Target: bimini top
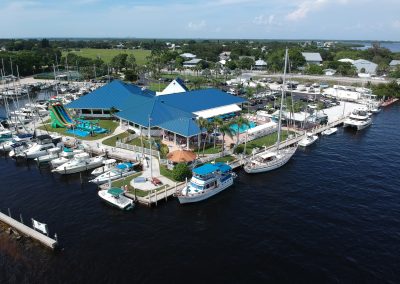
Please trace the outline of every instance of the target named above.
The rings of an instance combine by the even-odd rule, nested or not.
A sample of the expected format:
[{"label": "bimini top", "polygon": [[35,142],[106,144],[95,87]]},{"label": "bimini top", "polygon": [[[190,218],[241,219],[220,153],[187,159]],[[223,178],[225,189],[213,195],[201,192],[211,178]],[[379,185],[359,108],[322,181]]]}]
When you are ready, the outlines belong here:
[{"label": "bimini top", "polygon": [[107,192],[112,195],[116,197],[124,193],[124,191],[122,189],[118,188],[112,188],[107,191]]},{"label": "bimini top", "polygon": [[232,169],[230,166],[224,163],[217,163],[213,164],[206,164],[197,168],[193,169],[193,173],[194,173],[197,175],[203,176],[206,175],[213,173],[217,171],[224,173],[231,171]]}]

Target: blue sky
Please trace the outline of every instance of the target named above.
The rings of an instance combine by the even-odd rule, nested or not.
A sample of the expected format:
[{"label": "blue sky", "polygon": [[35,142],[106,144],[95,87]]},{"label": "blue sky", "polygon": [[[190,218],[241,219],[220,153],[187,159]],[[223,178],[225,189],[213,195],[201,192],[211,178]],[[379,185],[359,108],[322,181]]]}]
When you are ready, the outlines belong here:
[{"label": "blue sky", "polygon": [[400,40],[400,0],[236,0],[167,0],[163,1],[93,0],[0,0],[0,11],[2,27],[0,31],[0,38],[39,37],[134,37],[157,38],[248,38],[281,39],[340,39],[351,40],[355,39],[378,40]]}]

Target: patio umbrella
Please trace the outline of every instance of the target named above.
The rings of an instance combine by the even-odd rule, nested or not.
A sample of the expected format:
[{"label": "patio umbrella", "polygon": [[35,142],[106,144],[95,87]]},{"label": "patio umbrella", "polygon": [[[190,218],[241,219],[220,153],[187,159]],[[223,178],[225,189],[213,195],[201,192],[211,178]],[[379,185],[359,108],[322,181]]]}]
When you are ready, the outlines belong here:
[{"label": "patio umbrella", "polygon": [[177,150],[172,152],[167,155],[168,160],[169,160],[175,163],[190,162],[195,160],[196,159],[196,155],[194,152],[186,150]]}]

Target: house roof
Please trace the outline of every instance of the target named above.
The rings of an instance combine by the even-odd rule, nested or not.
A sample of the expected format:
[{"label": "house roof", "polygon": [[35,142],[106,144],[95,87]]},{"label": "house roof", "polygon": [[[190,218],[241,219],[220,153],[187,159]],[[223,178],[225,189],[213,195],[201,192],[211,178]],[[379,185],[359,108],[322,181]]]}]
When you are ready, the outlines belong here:
[{"label": "house roof", "polygon": [[364,67],[365,71],[364,73],[369,74],[375,74],[378,65],[374,63],[367,60],[362,59],[358,59],[353,62],[353,64],[357,69],[357,70],[359,74]]},{"label": "house roof", "polygon": [[143,102],[148,100],[154,97],[155,93],[151,90],[143,89],[135,85],[125,83],[119,80],[115,80],[110,83],[66,105],[67,108],[78,109],[109,109],[114,107],[120,110],[125,109],[127,105],[134,103],[135,104]]},{"label": "house roof", "polygon": [[400,65],[400,60],[392,60],[389,64],[389,66],[395,66]]},{"label": "house roof", "polygon": [[163,91],[159,92],[157,92],[157,95],[165,95],[175,93],[187,92],[188,90],[182,79],[178,78],[177,78],[171,82]]},{"label": "house roof", "polygon": [[195,59],[192,59],[188,61],[183,62],[183,64],[197,64],[201,61],[203,60],[198,58],[197,58],[193,58]]},{"label": "house roof", "polygon": [[186,58],[196,58],[196,55],[195,55],[191,53],[184,53],[180,55],[181,57]]},{"label": "house roof", "polygon": [[304,57],[307,62],[314,62],[318,61],[319,62],[323,61],[321,56],[320,53],[304,52],[302,52],[303,57]]},{"label": "house roof", "polygon": [[255,62],[255,66],[266,66],[267,64],[264,60],[260,59],[256,61]]}]

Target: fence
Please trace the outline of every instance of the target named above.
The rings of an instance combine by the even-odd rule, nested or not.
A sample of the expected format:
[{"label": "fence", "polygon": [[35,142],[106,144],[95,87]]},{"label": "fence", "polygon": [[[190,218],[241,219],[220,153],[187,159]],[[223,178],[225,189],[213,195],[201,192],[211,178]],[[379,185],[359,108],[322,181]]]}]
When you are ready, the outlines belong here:
[{"label": "fence", "polygon": [[139,153],[143,153],[147,155],[151,155],[160,158],[160,152],[152,149],[150,153],[150,149],[134,145],[127,144],[120,142],[116,142],[116,147],[119,148],[127,150],[132,151]]}]

